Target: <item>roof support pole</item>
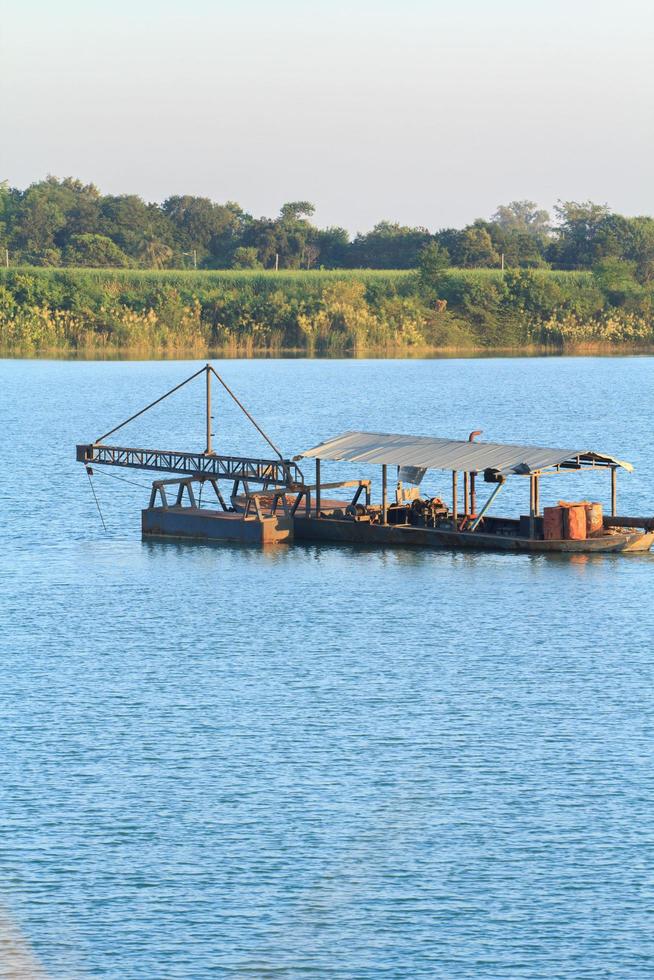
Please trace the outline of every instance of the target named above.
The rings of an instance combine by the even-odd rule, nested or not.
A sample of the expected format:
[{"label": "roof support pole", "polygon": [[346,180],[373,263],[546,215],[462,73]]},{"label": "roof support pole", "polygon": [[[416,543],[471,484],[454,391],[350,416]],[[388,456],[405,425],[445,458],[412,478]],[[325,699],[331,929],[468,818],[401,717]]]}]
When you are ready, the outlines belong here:
[{"label": "roof support pole", "polygon": [[385,525],[389,522],[387,520],[388,514],[388,504],[387,481],[387,466],[385,463],[382,467],[382,524]]},{"label": "roof support pole", "polygon": [[611,515],[615,517],[617,514],[617,468],[613,465],[611,468]]},{"label": "roof support pole", "polygon": [[455,470],[452,471],[452,514],[454,529],[456,529],[458,521],[458,472]]},{"label": "roof support pole", "polygon": [[530,539],[535,538],[535,518],[536,496],[535,477],[531,474],[529,478],[530,484],[530,491],[529,534]]},{"label": "roof support pole", "polygon": [[539,474],[534,474],[534,508],[535,516],[538,517],[540,513],[540,507],[539,484]]},{"label": "roof support pole", "polygon": [[468,471],[464,471],[464,514],[467,518],[470,512],[469,499],[469,475]]},{"label": "roof support pole", "polygon": [[473,517],[476,512],[476,495],[475,480],[476,474],[474,471],[470,473],[470,512]]},{"label": "roof support pole", "polygon": [[321,462],[319,458],[316,458],[315,465],[315,483],[316,485],[315,490],[316,494],[315,499],[316,513],[316,517],[320,518],[321,504]]}]

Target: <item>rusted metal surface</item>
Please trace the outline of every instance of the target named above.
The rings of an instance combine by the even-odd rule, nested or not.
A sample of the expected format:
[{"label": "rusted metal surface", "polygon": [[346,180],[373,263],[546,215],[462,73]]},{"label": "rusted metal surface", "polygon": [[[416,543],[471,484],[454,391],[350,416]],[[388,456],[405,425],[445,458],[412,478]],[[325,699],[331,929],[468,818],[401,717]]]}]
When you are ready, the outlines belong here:
[{"label": "rusted metal surface", "polygon": [[410,466],[472,472],[479,472],[490,469],[505,474],[527,475],[548,468],[575,469],[613,466],[633,470],[632,465],[608,455],[587,450],[565,449],[465,441],[398,434],[352,431],[341,434],[299,454],[295,459],[318,456],[323,460],[346,461],[364,464]]},{"label": "rusted metal surface", "polygon": [[212,476],[221,479],[236,479],[269,485],[282,485],[290,487],[304,484],[302,473],[295,462],[288,460],[270,460],[252,457],[235,457],[212,454],[88,444],[77,446],[77,460],[86,464],[105,465],[175,473]]},{"label": "rusted metal surface", "polygon": [[146,508],[142,512],[142,534],[146,537],[183,538],[207,541],[242,543],[261,546],[270,544],[289,543],[293,540],[293,519],[284,515],[258,517],[190,507],[180,507],[160,508]]},{"label": "rusted metal surface", "polygon": [[604,517],[604,527],[627,528],[642,528],[646,530],[654,530],[654,517],[635,517],[612,516],[608,517]]},{"label": "rusted metal surface", "polygon": [[563,511],[561,507],[556,506],[544,507],[543,518],[543,531],[545,540],[562,540],[564,536],[563,529]]},{"label": "rusted metal surface", "polygon": [[213,490],[215,497],[225,513],[228,509],[219,487],[217,478],[211,477],[203,477],[189,476],[191,477],[175,478],[153,481],[149,507],[157,507],[157,502],[164,508],[170,506],[166,489],[177,488],[177,493],[174,506],[183,506],[185,491],[189,501],[189,505],[195,507],[196,501],[193,486],[194,482],[199,485],[201,495],[204,484],[208,483]]},{"label": "rusted metal surface", "polygon": [[423,528],[404,525],[392,525],[372,524],[343,520],[296,517],[294,523],[295,540],[315,540],[383,547],[391,546],[414,547],[437,550],[446,549],[484,551],[506,551],[522,553],[549,554],[561,553],[566,555],[632,552],[643,552],[649,550],[654,542],[654,532],[627,532],[582,540],[569,540],[557,541],[507,536],[478,532],[463,532],[451,530]]}]

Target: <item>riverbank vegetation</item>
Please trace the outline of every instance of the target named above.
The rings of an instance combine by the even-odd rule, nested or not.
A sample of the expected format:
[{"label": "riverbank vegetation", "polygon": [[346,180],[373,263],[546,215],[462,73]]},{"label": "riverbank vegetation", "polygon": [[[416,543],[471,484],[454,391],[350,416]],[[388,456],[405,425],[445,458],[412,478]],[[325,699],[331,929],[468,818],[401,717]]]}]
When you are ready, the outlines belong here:
[{"label": "riverbank vegetation", "polygon": [[437,248],[423,252],[418,270],[294,271],[158,271],[21,268],[0,270],[0,351],[5,354],[65,353],[98,356],[115,353],[172,354],[245,353],[295,351],[306,353],[411,352],[446,350],[550,349],[555,350],[606,347],[650,348],[654,344],[653,317],[654,288],[639,281],[633,266],[620,260],[604,260],[593,271],[571,272],[536,269],[470,270],[443,267]]},{"label": "riverbank vegetation", "polygon": [[626,218],[594,203],[558,202],[554,218],[528,200],[499,207],[489,222],[481,219],[462,229],[409,228],[386,221],[353,238],[342,228],[317,229],[311,222],[314,206],[307,201],[287,202],[276,218],[255,218],[233,203],[218,204],[202,197],[176,196],[152,205],[133,195],[107,196],[75,179],[48,178],[22,190],[0,184],[0,255],[5,261],[0,276],[0,347],[3,353],[142,352],[280,351],[329,352],[606,347],[648,347],[654,343],[654,218]]}]

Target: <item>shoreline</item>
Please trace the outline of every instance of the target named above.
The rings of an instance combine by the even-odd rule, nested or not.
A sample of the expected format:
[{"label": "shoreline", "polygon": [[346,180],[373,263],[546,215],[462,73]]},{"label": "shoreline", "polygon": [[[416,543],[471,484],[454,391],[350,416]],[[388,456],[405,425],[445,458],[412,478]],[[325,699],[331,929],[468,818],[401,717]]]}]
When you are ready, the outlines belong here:
[{"label": "shoreline", "polygon": [[488,346],[454,346],[448,347],[414,346],[408,347],[393,345],[322,350],[318,349],[285,347],[256,347],[249,345],[231,345],[224,347],[195,346],[178,348],[135,346],[108,348],[45,348],[31,350],[11,349],[0,350],[0,360],[78,360],[82,361],[113,360],[158,360],[233,359],[437,359],[515,357],[650,356],[654,354],[654,344],[577,343],[564,345]]}]

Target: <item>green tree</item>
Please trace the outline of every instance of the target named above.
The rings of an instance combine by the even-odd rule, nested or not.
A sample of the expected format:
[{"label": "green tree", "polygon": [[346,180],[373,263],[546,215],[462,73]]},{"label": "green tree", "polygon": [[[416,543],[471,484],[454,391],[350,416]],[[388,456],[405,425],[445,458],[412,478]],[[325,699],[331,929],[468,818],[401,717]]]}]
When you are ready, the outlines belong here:
[{"label": "green tree", "polygon": [[349,237],[348,231],[340,227],[329,227],[315,232],[315,243],[319,249],[319,258],[320,264],[328,268],[344,268],[347,264]]},{"label": "green tree", "polygon": [[11,245],[26,262],[34,264],[55,264],[60,261],[61,253],[74,234],[92,233],[97,230],[99,216],[100,194],[95,186],[72,178],[60,179],[50,176],[45,180],[32,184],[20,197],[14,223]]},{"label": "green tree", "polygon": [[382,220],[367,234],[358,234],[350,247],[350,265],[359,268],[416,269],[420,250],[432,239],[427,228],[413,228]]},{"label": "green tree", "polygon": [[283,264],[290,268],[308,267],[310,263],[309,250],[311,245],[311,255],[315,256],[313,249],[315,234],[315,230],[307,219],[315,213],[315,206],[307,201],[296,201],[284,204],[280,210],[280,214],[277,222],[278,228],[278,248]]},{"label": "green tree", "polygon": [[239,246],[235,249],[233,257],[233,268],[238,269],[252,269],[263,268],[262,264],[259,259],[256,247]]},{"label": "green tree", "polygon": [[66,265],[99,268],[107,267],[124,268],[130,266],[130,258],[108,237],[96,234],[73,235],[64,251],[64,261]]},{"label": "green tree", "polygon": [[607,205],[601,205],[590,202],[559,201],[554,210],[558,219],[557,240],[552,247],[552,256],[556,264],[569,269],[590,268],[601,258],[607,255],[606,243],[602,241],[602,230],[606,231],[606,221],[612,213]]},{"label": "green tree", "polygon": [[609,257],[601,260],[593,269],[593,274],[602,291],[612,305],[617,306],[623,305],[629,298],[639,295],[642,290],[635,278],[636,264],[619,258]]},{"label": "green tree", "polygon": [[419,254],[418,265],[420,279],[422,284],[428,286],[434,286],[442,276],[443,272],[450,266],[450,260],[449,251],[436,241],[431,241],[422,248]]},{"label": "green tree", "polygon": [[307,216],[313,214],[314,208],[310,202],[300,201],[284,204],[277,219],[261,218],[247,222],[243,230],[242,245],[256,248],[259,260],[263,266],[269,268],[274,267],[278,259],[281,268],[295,268],[306,267],[308,260],[310,265],[309,245],[317,245],[317,230],[307,221]]},{"label": "green tree", "polygon": [[157,241],[167,246],[172,256],[172,230],[166,217],[157,205],[147,204],[139,197],[135,195],[105,196],[101,202],[98,232],[112,239],[122,251],[133,258],[143,260],[144,256],[144,241]]},{"label": "green tree", "polygon": [[504,256],[505,267],[524,268],[534,268],[547,266],[545,255],[545,241],[541,237],[531,233],[514,229],[506,229],[496,224],[489,224],[487,228],[496,252]]},{"label": "green tree", "polygon": [[488,229],[483,222],[475,222],[474,224],[464,229],[460,237],[458,248],[459,260],[458,264],[465,268],[473,268],[496,267],[500,264],[500,255],[494,245]]},{"label": "green tree", "polygon": [[0,182],[0,247],[4,249],[8,246],[9,232],[11,224],[11,192],[7,180]]},{"label": "green tree", "polygon": [[137,253],[142,265],[147,268],[162,269],[168,266],[173,255],[173,249],[164,242],[151,237],[145,236],[138,245]]},{"label": "green tree", "polygon": [[285,203],[280,210],[280,221],[291,224],[311,217],[315,212],[315,207],[311,202],[305,201],[297,201]]},{"label": "green tree", "polygon": [[271,219],[262,218],[252,220],[245,231],[242,241],[242,246],[255,248],[259,260],[263,267],[268,268],[275,266],[276,255],[283,251],[286,243],[277,223]]},{"label": "green tree", "polygon": [[635,276],[641,284],[648,285],[654,283],[654,219],[646,216],[640,216],[629,219],[629,237],[627,247],[624,252],[625,258],[635,264]]},{"label": "green tree", "polygon": [[539,208],[535,202],[528,200],[511,201],[508,205],[500,205],[493,216],[492,221],[508,232],[523,232],[534,236],[543,238],[547,236],[550,230],[550,216],[548,211]]},{"label": "green tree", "polygon": [[176,246],[180,252],[196,251],[202,265],[229,265],[234,251],[238,244],[239,232],[245,214],[238,206],[230,202],[226,205],[219,205],[206,198],[185,195],[170,197],[163,203],[162,210],[172,226]]}]

